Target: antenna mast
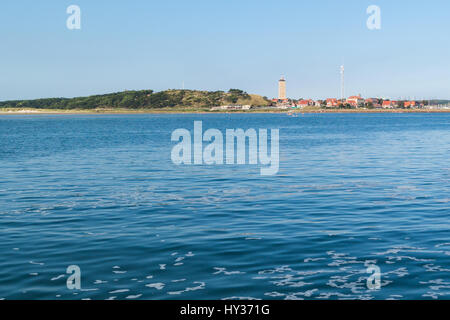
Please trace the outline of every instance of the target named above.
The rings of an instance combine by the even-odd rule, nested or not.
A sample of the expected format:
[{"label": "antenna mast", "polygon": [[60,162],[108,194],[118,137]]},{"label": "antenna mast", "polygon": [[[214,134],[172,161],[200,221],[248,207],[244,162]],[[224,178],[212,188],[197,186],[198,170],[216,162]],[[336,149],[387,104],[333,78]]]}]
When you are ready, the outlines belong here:
[{"label": "antenna mast", "polygon": [[345,69],[343,65],[342,64],[340,68],[341,80],[341,99],[342,101],[345,97]]}]

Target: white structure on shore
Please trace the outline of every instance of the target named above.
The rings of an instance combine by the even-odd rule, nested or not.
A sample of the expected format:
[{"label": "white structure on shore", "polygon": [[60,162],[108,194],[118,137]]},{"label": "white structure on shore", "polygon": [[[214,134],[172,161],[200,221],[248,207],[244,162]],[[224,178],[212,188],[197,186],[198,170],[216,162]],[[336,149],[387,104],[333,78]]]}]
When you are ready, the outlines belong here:
[{"label": "white structure on shore", "polygon": [[224,106],[219,106],[213,107],[212,106],[211,111],[230,110],[248,110],[252,109],[252,106],[250,105],[222,105]]}]

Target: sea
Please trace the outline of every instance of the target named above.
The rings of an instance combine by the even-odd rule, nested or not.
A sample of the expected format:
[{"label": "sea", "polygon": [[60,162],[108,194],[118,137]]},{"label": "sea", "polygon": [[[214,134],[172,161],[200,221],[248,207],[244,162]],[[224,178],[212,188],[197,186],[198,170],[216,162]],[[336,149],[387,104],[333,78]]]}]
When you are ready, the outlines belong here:
[{"label": "sea", "polygon": [[[424,114],[300,114],[296,117],[280,114],[231,114],[222,114],[0,115],[0,299],[123,300],[130,299],[272,299],[306,299],[310,300],[339,299],[450,299],[450,113]],[[259,164],[175,164],[170,155],[176,143],[171,140],[172,133],[179,128],[193,131],[195,121],[202,121],[203,131],[212,128],[224,133],[229,129],[279,129],[279,171],[273,175],[261,175]]]}]

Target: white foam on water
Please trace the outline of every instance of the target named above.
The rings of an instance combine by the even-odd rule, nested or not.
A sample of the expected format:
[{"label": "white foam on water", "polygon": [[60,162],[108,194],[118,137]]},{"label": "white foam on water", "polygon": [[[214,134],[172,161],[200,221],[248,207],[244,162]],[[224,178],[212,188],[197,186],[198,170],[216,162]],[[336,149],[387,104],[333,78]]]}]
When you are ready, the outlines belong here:
[{"label": "white foam on water", "polygon": [[168,295],[180,295],[186,291],[182,290],[180,291],[175,291],[167,292]]},{"label": "white foam on water", "polygon": [[450,289],[450,282],[446,282],[445,280],[441,279],[437,279],[435,280],[431,280],[427,282],[425,282],[421,281],[420,284],[430,285],[429,286],[429,288],[434,291],[439,291],[443,289]]},{"label": "white foam on water", "polygon": [[104,284],[108,282],[109,281],[101,280],[96,280],[95,279],[94,284]]},{"label": "white foam on water", "polygon": [[89,288],[87,289],[80,289],[80,291],[84,292],[97,291],[100,289],[96,288]]},{"label": "white foam on water", "polygon": [[325,258],[308,258],[304,259],[304,261],[305,263],[314,262],[326,260]]},{"label": "white foam on water", "polygon": [[245,274],[245,272],[237,271],[227,271],[226,268],[216,267],[213,268],[216,270],[218,270],[212,274],[218,275],[216,274],[232,275],[241,274]]},{"label": "white foam on water", "polygon": [[255,300],[253,301],[262,300],[257,298],[251,297],[244,297],[235,296],[231,297],[227,297],[220,300]]},{"label": "white foam on water", "polygon": [[159,290],[162,290],[165,286],[165,284],[163,283],[153,283],[151,284],[144,285],[147,287],[152,288]]},{"label": "white foam on water", "polygon": [[307,286],[308,285],[312,285],[313,283],[301,281],[302,279],[303,281],[304,277],[295,277],[292,275],[287,275],[283,277],[284,279],[277,281],[271,281],[271,283],[277,286],[299,287]]},{"label": "white foam on water", "polygon": [[131,290],[129,289],[121,289],[112,291],[108,292],[111,294],[121,293],[128,292]]},{"label": "white foam on water", "polygon": [[435,245],[436,248],[443,247],[445,247],[450,246],[450,242],[445,242],[447,243],[443,243]]},{"label": "white foam on water", "polygon": [[204,282],[193,282],[194,284],[198,284],[198,286],[193,287],[189,287],[185,289],[186,292],[190,291],[194,291],[201,290],[205,289],[206,285],[206,283]]},{"label": "white foam on water", "polygon": [[266,296],[269,296],[274,298],[279,297],[284,297],[285,295],[285,294],[277,292],[268,292],[263,294]]}]

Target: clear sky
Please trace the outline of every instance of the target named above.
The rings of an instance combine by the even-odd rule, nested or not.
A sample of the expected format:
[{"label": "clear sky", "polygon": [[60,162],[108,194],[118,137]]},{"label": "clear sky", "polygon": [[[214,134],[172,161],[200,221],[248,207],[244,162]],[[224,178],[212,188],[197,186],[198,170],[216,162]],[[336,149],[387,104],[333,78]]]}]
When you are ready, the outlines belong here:
[{"label": "clear sky", "polygon": [[[450,98],[450,0],[417,1],[393,0],[269,0],[166,0],[162,1],[146,0],[119,1],[103,0],[13,0],[0,2],[0,100],[63,96],[70,97],[127,90],[150,89],[157,91],[173,88],[181,88],[184,80],[186,89],[223,90],[237,88],[271,97],[277,96],[277,80],[284,74],[287,79],[288,96],[293,98],[308,97],[316,98],[339,97],[339,65],[346,64],[346,93],[395,98]],[[66,28],[67,7],[74,4],[81,8],[81,30],[70,30]],[[369,16],[366,12],[368,5],[378,5],[381,9],[381,30],[369,30],[365,24]]]}]

